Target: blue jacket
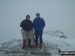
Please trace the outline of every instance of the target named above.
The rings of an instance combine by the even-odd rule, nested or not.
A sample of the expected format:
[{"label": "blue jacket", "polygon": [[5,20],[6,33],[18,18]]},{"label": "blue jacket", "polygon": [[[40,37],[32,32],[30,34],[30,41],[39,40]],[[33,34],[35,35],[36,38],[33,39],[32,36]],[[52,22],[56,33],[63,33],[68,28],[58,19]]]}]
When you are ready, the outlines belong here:
[{"label": "blue jacket", "polygon": [[45,22],[43,18],[35,18],[33,21],[33,27],[35,31],[43,31],[43,29],[45,26]]}]

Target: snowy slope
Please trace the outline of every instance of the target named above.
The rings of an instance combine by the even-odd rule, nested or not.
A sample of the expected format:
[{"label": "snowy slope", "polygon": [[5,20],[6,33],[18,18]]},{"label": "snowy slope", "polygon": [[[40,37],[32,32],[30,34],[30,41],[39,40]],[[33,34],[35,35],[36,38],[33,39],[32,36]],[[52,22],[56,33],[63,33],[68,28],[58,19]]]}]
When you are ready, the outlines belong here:
[{"label": "snowy slope", "polygon": [[44,47],[46,48],[42,49],[36,48],[38,49],[32,48],[26,48],[24,51],[22,48],[22,40],[20,40],[14,39],[16,40],[9,41],[1,44],[0,47],[0,56],[47,56],[45,55],[50,56],[51,55],[50,52],[46,52],[49,50],[47,50],[45,44]]},{"label": "snowy slope", "polygon": [[[22,40],[20,39],[11,40],[7,42],[0,44],[0,56],[60,56],[59,53],[60,49],[62,51],[75,51],[75,39],[72,39],[67,37],[66,38],[64,33],[63,35],[60,31],[59,33],[55,31],[56,32],[52,32],[48,31],[50,32],[45,32],[43,35],[44,44],[43,45],[44,48],[42,50],[38,50],[33,48],[33,49],[24,50],[20,49],[22,48]],[[64,37],[61,38],[60,36],[64,36]],[[57,33],[58,33],[58,34],[57,35]]]},{"label": "snowy slope", "polygon": [[[54,31],[50,32],[51,31],[47,32],[44,34],[43,33],[43,38],[45,42],[49,43],[53,43],[53,44],[58,46],[62,51],[74,51],[75,49],[75,38],[70,38],[66,37],[66,35],[62,32],[61,31],[57,32],[56,31],[52,32]],[[55,34],[59,33],[58,34],[58,35]],[[61,37],[62,36],[64,37]]]}]

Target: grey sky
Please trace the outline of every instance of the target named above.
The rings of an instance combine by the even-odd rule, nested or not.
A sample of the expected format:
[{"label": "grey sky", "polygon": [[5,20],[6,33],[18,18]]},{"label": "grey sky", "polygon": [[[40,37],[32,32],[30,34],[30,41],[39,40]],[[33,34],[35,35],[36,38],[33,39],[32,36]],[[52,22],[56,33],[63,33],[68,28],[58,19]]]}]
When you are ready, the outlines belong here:
[{"label": "grey sky", "polygon": [[9,40],[12,39],[17,39],[15,38],[20,39],[22,38],[20,29],[21,29],[19,25],[20,25],[20,23],[24,18],[25,20],[25,17],[28,13],[31,17],[31,19],[32,21],[35,17],[35,15],[38,11],[41,15],[41,17],[43,17],[46,23],[46,27],[45,27],[44,31],[53,30],[53,31],[58,30],[62,31],[69,37],[75,37],[75,25],[74,27],[75,21],[74,23],[75,19],[75,0],[0,0],[0,28],[1,26],[0,31],[0,39],[1,41],[5,41],[9,39]]}]

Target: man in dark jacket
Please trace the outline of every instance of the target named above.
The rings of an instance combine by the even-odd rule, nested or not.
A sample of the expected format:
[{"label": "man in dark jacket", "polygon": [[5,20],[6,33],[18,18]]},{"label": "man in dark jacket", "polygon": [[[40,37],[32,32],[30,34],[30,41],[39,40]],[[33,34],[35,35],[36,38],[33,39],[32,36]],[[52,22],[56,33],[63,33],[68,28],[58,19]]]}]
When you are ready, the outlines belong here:
[{"label": "man in dark jacket", "polygon": [[35,32],[35,47],[39,46],[38,45],[38,39],[40,39],[40,48],[42,48],[42,44],[43,42],[42,38],[43,30],[45,26],[45,22],[43,18],[41,18],[39,12],[38,14],[37,12],[36,17],[33,21],[33,25]]},{"label": "man in dark jacket", "polygon": [[31,19],[30,21],[30,16],[28,15],[27,14],[26,19],[21,22],[20,26],[22,29],[23,42],[23,47],[21,48],[25,48],[26,41],[28,40],[28,46],[31,47],[31,40],[33,37],[33,28],[32,30],[33,26]]}]

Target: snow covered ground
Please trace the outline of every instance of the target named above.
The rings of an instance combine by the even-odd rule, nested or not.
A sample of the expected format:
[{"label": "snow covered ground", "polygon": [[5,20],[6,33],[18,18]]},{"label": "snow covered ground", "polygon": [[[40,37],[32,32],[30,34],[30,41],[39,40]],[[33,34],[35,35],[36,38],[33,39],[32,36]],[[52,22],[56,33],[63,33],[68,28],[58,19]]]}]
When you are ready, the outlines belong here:
[{"label": "snow covered ground", "polygon": [[[75,51],[75,38],[69,38],[65,36],[67,35],[63,34],[61,33],[63,32],[59,32],[59,34],[57,31],[57,33],[53,32],[49,32],[51,31],[47,32],[44,34],[43,35],[44,39],[43,37],[44,41],[47,41],[45,42],[50,43],[56,45],[63,51]],[[57,37],[56,35],[58,33]],[[60,37],[63,36],[65,37]]]},{"label": "snow covered ground", "polygon": [[[0,56],[60,56],[59,53],[59,51],[75,51],[75,39],[73,38],[74,39],[66,37],[66,35],[61,32],[56,31],[52,32],[54,31],[51,32],[51,31],[47,32],[44,32],[43,37],[44,42],[43,47],[43,49],[39,50],[37,50],[33,48],[33,49],[24,50],[20,49],[22,48],[22,40],[21,39],[17,39],[11,40],[7,42],[0,44]],[[61,38],[61,36],[62,36],[62,37]],[[74,56],[74,55],[73,54],[73,56]]]}]

